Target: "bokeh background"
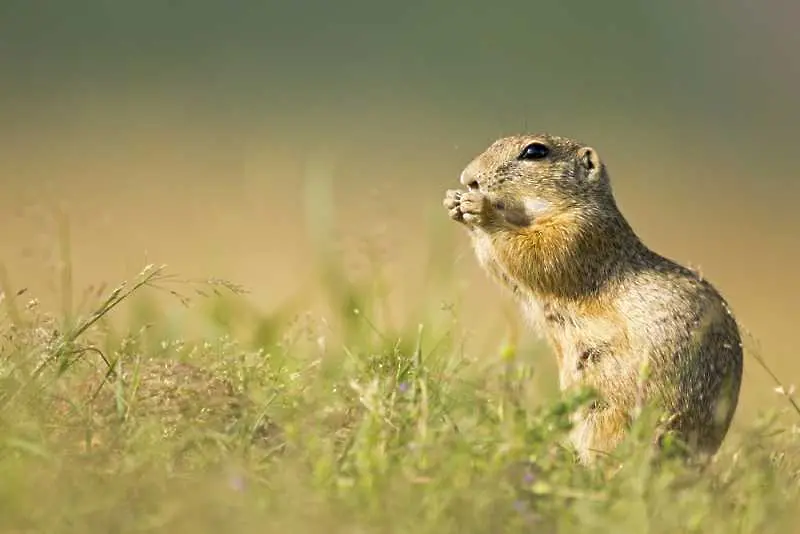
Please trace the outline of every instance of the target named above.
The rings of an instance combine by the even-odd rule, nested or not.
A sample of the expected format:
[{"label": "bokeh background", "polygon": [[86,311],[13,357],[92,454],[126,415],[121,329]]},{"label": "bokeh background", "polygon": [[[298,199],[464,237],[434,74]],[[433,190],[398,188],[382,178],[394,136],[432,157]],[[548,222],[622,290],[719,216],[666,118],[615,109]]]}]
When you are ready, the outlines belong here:
[{"label": "bokeh background", "polygon": [[[12,282],[57,305],[58,240],[68,224],[76,289],[129,277],[148,262],[165,263],[182,276],[222,276],[247,286],[255,303],[267,310],[313,284],[314,244],[309,213],[331,207],[313,199],[327,191],[333,200],[328,239],[343,251],[352,270],[363,268],[363,247],[379,252],[391,282],[393,307],[401,311],[411,297],[426,299],[425,278],[431,258],[454,249],[455,288],[474,332],[500,336],[508,319],[505,300],[476,267],[463,234],[448,221],[440,205],[444,190],[455,185],[462,167],[496,137],[522,131],[546,131],[578,138],[596,147],[609,165],[620,206],[646,242],[664,255],[699,267],[726,295],[741,322],[752,331],[774,371],[789,384],[800,378],[796,347],[799,288],[797,273],[800,187],[797,170],[800,64],[799,3],[735,0],[579,2],[465,1],[212,1],[3,0],[0,9],[0,258]],[[752,359],[747,361],[740,419],[780,403],[766,375]]]}]

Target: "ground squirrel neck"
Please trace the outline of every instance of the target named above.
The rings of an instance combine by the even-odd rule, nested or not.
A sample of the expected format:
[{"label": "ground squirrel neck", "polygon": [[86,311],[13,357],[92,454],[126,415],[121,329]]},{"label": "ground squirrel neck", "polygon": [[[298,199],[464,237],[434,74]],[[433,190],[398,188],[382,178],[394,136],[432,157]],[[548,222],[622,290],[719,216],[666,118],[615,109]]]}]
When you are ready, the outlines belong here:
[{"label": "ground squirrel neck", "polygon": [[644,267],[653,254],[641,241],[618,209],[612,198],[600,207],[575,211],[543,218],[532,226],[531,232],[521,232],[514,227],[491,237],[498,255],[504,263],[511,265],[525,258],[525,263],[510,269],[516,273],[515,278],[528,280],[533,291],[539,298],[576,299],[595,296],[608,286],[623,279],[631,270]]}]

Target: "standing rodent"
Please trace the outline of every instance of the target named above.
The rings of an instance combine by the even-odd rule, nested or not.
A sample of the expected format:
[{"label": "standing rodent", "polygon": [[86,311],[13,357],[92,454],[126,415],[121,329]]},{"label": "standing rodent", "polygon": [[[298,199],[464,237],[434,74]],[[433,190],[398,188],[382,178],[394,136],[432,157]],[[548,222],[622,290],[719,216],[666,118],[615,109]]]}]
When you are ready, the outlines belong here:
[{"label": "standing rodent", "polygon": [[466,190],[448,190],[443,203],[451,218],[467,227],[479,262],[490,275],[513,293],[529,320],[545,335],[557,357],[562,391],[585,385],[595,389],[600,399],[577,413],[571,439],[583,463],[591,462],[597,452],[610,453],[622,439],[644,404],[655,402],[665,416],[661,430],[677,436],[695,456],[712,457],[726,435],[738,403],[743,364],[740,332],[727,304],[711,284],[693,272],[656,253],[643,244],[618,209],[604,163],[594,149],[567,138],[542,134],[507,137],[496,141],[465,168],[460,179]]}]

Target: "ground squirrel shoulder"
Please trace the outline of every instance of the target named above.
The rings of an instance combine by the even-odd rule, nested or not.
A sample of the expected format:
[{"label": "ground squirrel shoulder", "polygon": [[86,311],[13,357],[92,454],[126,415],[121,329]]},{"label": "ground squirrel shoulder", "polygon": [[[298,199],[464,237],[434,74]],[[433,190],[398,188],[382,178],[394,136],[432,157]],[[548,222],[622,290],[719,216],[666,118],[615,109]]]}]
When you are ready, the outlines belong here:
[{"label": "ground squirrel shoulder", "polygon": [[601,399],[577,415],[571,438],[582,461],[589,463],[597,452],[611,452],[623,437],[644,401],[658,403],[667,417],[664,429],[674,432],[692,451],[707,456],[715,454],[727,432],[738,402],[743,363],[740,332],[726,302],[708,280],[645,247],[617,207],[605,165],[596,150],[571,139],[544,134],[502,137],[467,165],[460,178],[466,190],[449,190],[443,200],[450,217],[466,226],[480,265],[495,279],[514,294],[529,319],[544,333],[557,357],[562,390],[582,385],[593,387]]}]

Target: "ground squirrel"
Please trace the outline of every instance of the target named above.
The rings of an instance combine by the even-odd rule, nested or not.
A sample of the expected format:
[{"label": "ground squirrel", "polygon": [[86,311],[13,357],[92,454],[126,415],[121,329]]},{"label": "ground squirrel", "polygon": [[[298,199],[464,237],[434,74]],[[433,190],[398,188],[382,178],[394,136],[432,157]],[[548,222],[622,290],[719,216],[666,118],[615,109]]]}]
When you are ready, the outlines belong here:
[{"label": "ground squirrel", "polygon": [[727,303],[710,283],[693,272],[656,253],[643,244],[617,207],[605,166],[594,149],[567,138],[544,134],[507,137],[496,141],[465,168],[460,180],[467,190],[448,190],[443,203],[451,218],[467,227],[480,265],[496,280],[512,292],[530,321],[541,330],[557,357],[562,391],[585,385],[597,391],[599,399],[577,414],[570,438],[582,462],[591,462],[597,453],[612,453],[645,402],[655,402],[665,414],[664,431],[670,431],[693,452],[707,458],[715,453],[726,435],[738,401],[743,364],[740,333]]}]

